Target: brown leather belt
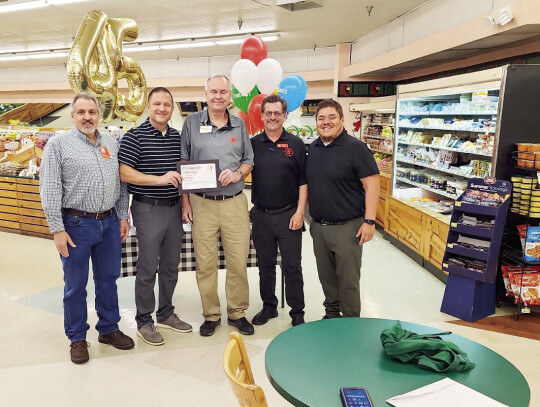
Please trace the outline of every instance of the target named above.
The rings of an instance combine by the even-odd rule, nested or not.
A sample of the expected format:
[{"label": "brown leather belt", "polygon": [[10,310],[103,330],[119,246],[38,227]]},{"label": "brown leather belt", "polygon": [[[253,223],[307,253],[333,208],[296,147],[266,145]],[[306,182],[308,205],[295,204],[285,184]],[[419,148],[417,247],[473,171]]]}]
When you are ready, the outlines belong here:
[{"label": "brown leather belt", "polygon": [[92,218],[100,220],[102,220],[106,218],[111,215],[114,208],[112,208],[106,211],[102,212],[97,212],[95,213],[82,211],[70,208],[63,208],[61,209],[62,213],[80,217],[88,218]]}]

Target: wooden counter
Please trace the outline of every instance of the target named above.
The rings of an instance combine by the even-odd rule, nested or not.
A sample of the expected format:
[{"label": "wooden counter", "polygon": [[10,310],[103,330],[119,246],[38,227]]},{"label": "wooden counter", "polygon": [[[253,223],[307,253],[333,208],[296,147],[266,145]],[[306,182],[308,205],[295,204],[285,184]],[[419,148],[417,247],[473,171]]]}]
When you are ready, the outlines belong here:
[{"label": "wooden counter", "polygon": [[0,231],[15,233],[52,239],[44,213],[42,209],[39,191],[39,181],[31,179],[12,177],[0,176]]},{"label": "wooden counter", "polygon": [[438,269],[442,271],[442,261],[446,245],[449,228],[450,218],[428,209],[416,205],[411,201],[388,196],[386,200],[386,209],[385,232],[390,236],[394,238],[419,255],[426,261],[430,263]]},{"label": "wooden counter", "polygon": [[386,215],[386,201],[390,191],[391,187],[391,182],[390,175],[385,173],[381,173],[379,178],[380,182],[380,194],[378,208],[377,206],[376,222],[380,225],[384,227],[385,223]]}]

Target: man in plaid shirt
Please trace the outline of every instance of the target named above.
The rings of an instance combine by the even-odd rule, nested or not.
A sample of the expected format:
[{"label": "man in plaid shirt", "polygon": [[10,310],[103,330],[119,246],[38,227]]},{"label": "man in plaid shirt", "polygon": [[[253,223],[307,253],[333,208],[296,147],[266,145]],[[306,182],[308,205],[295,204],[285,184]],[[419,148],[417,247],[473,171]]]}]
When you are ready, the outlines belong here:
[{"label": "man in plaid shirt", "polygon": [[134,341],[120,331],[118,325],[120,319],[116,281],[120,275],[121,253],[121,243],[129,233],[128,212],[128,195],[125,185],[120,182],[117,157],[118,147],[113,139],[99,133],[97,129],[100,117],[100,106],[96,98],[88,94],[76,94],[71,104],[71,115],[75,127],[63,135],[51,138],[44,149],[41,166],[40,189],[42,204],[57,249],[60,255],[64,272],[64,326],[66,334],[71,343],[71,360],[75,363],[85,363],[89,358],[86,334],[89,328],[87,321],[86,287],[89,273],[89,258],[92,262],[96,297],[95,306],[98,316],[96,327],[99,333],[98,341],[125,350],[134,348]]}]

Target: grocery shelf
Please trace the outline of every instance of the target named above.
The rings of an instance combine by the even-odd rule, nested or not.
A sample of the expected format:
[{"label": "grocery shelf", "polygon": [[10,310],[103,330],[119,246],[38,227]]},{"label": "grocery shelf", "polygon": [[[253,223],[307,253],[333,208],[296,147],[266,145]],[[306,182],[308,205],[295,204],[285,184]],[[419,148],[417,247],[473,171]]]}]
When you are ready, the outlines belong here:
[{"label": "grocery shelf", "polygon": [[373,148],[368,146],[372,152],[385,153],[383,154],[393,155],[393,151],[386,151]]},{"label": "grocery shelf", "polygon": [[367,122],[366,127],[373,126],[381,126],[394,127],[396,126],[392,124],[382,123],[368,123]]},{"label": "grocery shelf", "polygon": [[393,141],[393,138],[386,137],[380,136],[368,135],[364,134],[363,137],[368,138],[377,139]]},{"label": "grocery shelf", "polygon": [[447,147],[434,145],[432,144],[420,143],[401,141],[398,140],[398,144],[401,144],[421,147],[425,147],[442,150],[457,152],[477,155],[481,156],[490,157],[490,159],[493,155],[489,153],[480,152],[474,151],[464,150],[457,148]]},{"label": "grocery shelf", "polygon": [[401,128],[415,129],[424,130],[433,130],[452,131],[456,131],[474,133],[490,133],[488,130],[484,129],[480,130],[476,129],[462,129],[446,127],[442,128],[434,127],[425,127],[409,125],[403,125],[399,124],[398,127]]},{"label": "grocery shelf", "polygon": [[419,112],[407,113],[402,113],[400,112],[399,116],[497,116],[497,111],[489,112],[490,111],[482,112],[425,112],[417,111]]},{"label": "grocery shelf", "polygon": [[457,171],[436,167],[426,163],[417,162],[413,160],[410,160],[399,157],[396,157],[396,161],[407,163],[413,165],[419,166],[437,171],[465,178],[477,178],[477,176],[467,175],[465,175]]},{"label": "grocery shelf", "polygon": [[455,194],[451,194],[445,191],[437,189],[432,188],[425,184],[414,182],[406,178],[398,177],[396,175],[396,180],[418,187],[422,188],[448,198],[455,200],[458,196]]}]

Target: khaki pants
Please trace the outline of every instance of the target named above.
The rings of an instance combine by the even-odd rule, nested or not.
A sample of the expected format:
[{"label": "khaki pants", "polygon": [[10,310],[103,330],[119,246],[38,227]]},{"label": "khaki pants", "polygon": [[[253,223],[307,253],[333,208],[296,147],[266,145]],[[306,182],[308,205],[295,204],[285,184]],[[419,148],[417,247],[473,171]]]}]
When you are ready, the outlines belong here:
[{"label": "khaki pants", "polygon": [[227,271],[225,287],[227,302],[227,311],[228,317],[234,320],[245,316],[244,311],[249,307],[249,289],[247,277],[247,260],[249,252],[250,230],[247,196],[243,193],[237,196],[221,201],[216,201],[204,198],[194,194],[189,195],[193,213],[194,221],[192,229],[196,261],[196,276],[205,320],[215,321],[221,318],[220,304],[217,291],[218,285],[217,263],[218,259],[218,230],[220,230],[225,254]]}]

